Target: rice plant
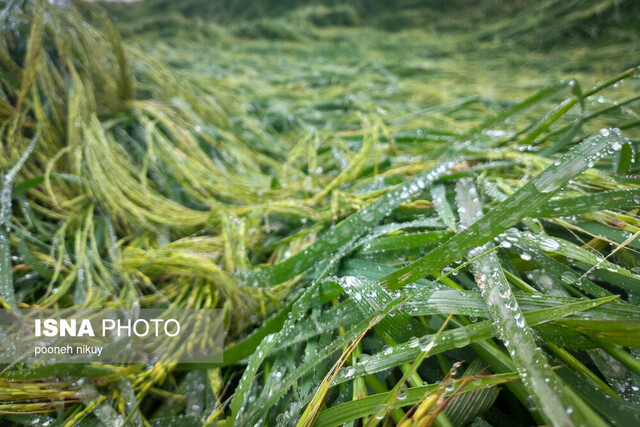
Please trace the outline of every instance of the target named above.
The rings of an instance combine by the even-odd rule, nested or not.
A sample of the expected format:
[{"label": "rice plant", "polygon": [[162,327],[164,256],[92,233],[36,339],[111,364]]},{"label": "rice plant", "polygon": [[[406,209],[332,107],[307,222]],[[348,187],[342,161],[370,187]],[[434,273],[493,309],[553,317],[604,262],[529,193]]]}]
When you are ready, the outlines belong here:
[{"label": "rice plant", "polygon": [[640,170],[638,148],[640,142],[637,5],[630,1],[516,2],[510,6],[402,2],[393,12],[382,2],[312,5],[306,2],[173,2],[146,0],[134,5],[0,0],[0,169],[3,178],[0,205],[0,302],[4,308],[219,308],[224,314],[225,344],[222,364],[19,364],[0,360],[0,422],[10,425],[267,426],[340,426],[632,425],[640,420]]}]

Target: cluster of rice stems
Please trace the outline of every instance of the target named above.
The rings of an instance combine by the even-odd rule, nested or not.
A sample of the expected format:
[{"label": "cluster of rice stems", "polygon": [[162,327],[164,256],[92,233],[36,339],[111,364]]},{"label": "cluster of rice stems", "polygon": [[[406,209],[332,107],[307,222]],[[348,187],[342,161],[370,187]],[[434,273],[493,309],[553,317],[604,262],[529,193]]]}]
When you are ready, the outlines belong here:
[{"label": "cluster of rice stems", "polygon": [[[170,364],[113,366],[101,364],[4,365],[0,378],[0,416],[6,421],[29,425],[356,425],[446,426],[470,424],[629,425],[640,420],[640,255],[640,217],[638,69],[588,61],[633,50],[634,44],[601,45],[585,60],[581,48],[562,50],[570,70],[580,63],[579,80],[543,79],[533,73],[512,74],[513,52],[489,40],[462,59],[455,52],[468,50],[469,36],[443,37],[412,29],[394,35],[365,27],[349,29],[315,28],[303,36],[276,41],[262,39],[264,27],[247,41],[237,27],[216,29],[221,39],[193,45],[180,38],[157,41],[143,35],[124,44],[102,8],[89,4],[60,6],[39,0],[1,2],[0,75],[0,169],[3,175],[0,220],[0,302],[3,307],[157,307],[225,309],[225,361],[220,365]],[[544,74],[554,53],[517,51]],[[538,91],[516,103],[490,98],[504,84],[516,98],[533,87]],[[402,55],[425,48],[440,61]],[[485,71],[487,64],[506,70],[504,81]],[[556,16],[557,1],[535,12]]]}]

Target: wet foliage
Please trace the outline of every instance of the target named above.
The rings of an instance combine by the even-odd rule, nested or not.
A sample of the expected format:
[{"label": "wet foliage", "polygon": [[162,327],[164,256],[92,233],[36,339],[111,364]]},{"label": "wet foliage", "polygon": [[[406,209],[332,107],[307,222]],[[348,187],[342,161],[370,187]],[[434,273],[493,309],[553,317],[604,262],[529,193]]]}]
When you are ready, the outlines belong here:
[{"label": "wet foliage", "polygon": [[510,6],[402,2],[392,13],[376,0],[351,5],[255,2],[145,1],[133,5],[10,0],[0,3],[0,173],[0,302],[5,309],[36,307],[125,307],[222,308],[225,316],[225,361],[218,365],[3,364],[0,376],[0,421],[25,425],[267,425],[274,426],[401,425],[632,425],[640,420],[640,218],[640,130],[637,5],[630,1],[515,2]]}]

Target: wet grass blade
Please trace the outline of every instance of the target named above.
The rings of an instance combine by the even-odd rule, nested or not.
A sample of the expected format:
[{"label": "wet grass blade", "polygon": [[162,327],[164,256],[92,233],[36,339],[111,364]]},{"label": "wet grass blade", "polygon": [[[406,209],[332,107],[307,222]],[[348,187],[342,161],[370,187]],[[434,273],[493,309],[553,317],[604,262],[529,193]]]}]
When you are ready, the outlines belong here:
[{"label": "wet grass blade", "polygon": [[628,208],[640,205],[640,189],[627,189],[623,190],[614,190],[572,197],[568,197],[552,200],[537,208],[531,216],[536,217],[544,217],[548,218],[560,216],[568,216],[581,214],[589,212],[595,212],[607,209],[617,209]]},{"label": "wet grass blade", "polygon": [[[357,401],[353,401],[327,409],[321,412],[316,422],[316,426],[330,427],[342,425],[347,422],[373,414],[392,396],[391,392],[373,395],[366,397]],[[517,374],[513,373],[511,374],[502,374],[482,377],[465,386],[459,393],[471,392],[476,390],[480,390],[509,382],[517,378]],[[439,384],[420,387],[411,387],[406,390],[406,397],[400,401],[394,401],[394,407],[408,406],[417,403],[426,395],[436,390],[439,386]]]},{"label": "wet grass blade", "polygon": [[455,222],[456,222],[455,216],[451,207],[447,199],[446,190],[445,186],[442,184],[437,184],[432,187],[431,192],[436,211],[438,212],[438,214],[450,231],[455,232],[456,230]]},{"label": "wet grass blade", "polygon": [[16,309],[16,301],[13,283],[13,275],[11,257],[10,231],[11,227],[12,191],[14,181],[16,176],[33,150],[39,137],[35,136],[31,141],[21,156],[7,173],[2,176],[2,189],[0,195],[0,297],[2,305]]},{"label": "wet grass blade", "polygon": [[[498,396],[500,389],[496,387],[489,387],[472,391],[460,395],[450,404],[445,409],[445,413],[453,425],[465,425],[474,418],[483,413],[492,406]],[[468,366],[463,375],[463,378],[467,377],[472,378],[476,376],[483,376],[487,374],[484,370],[485,366],[480,359],[474,359]]]},{"label": "wet grass blade", "polygon": [[506,233],[507,236],[511,236],[524,245],[543,251],[547,251],[564,256],[589,265],[593,268],[603,269],[629,279],[628,281],[618,283],[619,286],[636,291],[640,289],[640,277],[623,267],[614,263],[591,251],[568,241],[554,237],[541,235],[537,235],[527,232],[523,233],[513,229]]},{"label": "wet grass blade", "polygon": [[246,281],[256,286],[265,287],[273,286],[292,278],[319,262],[356,237],[363,235],[367,230],[389,214],[402,203],[419,194],[431,185],[434,181],[456,165],[456,163],[446,163],[426,172],[422,173],[381,197],[372,204],[350,216],[341,224],[334,228],[329,230],[317,241],[304,251],[268,268],[249,275]]},{"label": "wet grass blade", "polygon": [[[373,355],[365,361],[357,364],[351,375],[340,374],[335,381],[336,385],[359,376],[374,373],[412,361],[420,353],[420,348],[428,345],[431,341],[431,336],[427,335],[419,339],[418,343],[413,342],[401,344],[385,352],[380,352]],[[443,332],[429,354],[435,355],[456,348],[461,348],[467,345],[494,337],[496,333],[492,321],[483,321]],[[617,299],[617,296],[590,300],[585,300],[551,308],[542,309],[524,313],[525,322],[531,327],[556,319],[587,310]]]},{"label": "wet grass blade", "polygon": [[554,163],[481,218],[442,245],[420,259],[382,279],[381,283],[391,289],[396,289],[419,278],[428,272],[438,269],[455,260],[462,258],[466,251],[475,246],[481,245],[511,227],[523,218],[530,215],[531,211],[553,196],[570,180],[585,170],[596,161],[620,148],[625,141],[616,130],[604,130],[574,147]]},{"label": "wet grass blade", "polygon": [[[499,331],[498,335],[504,343],[516,366],[522,381],[531,393],[532,398],[550,423],[560,426],[568,426],[586,423],[588,415],[573,409],[566,409],[577,407],[570,396],[566,394],[561,383],[552,370],[545,356],[535,342],[533,335],[526,322],[524,314],[520,308],[495,254],[491,253],[474,262],[472,268],[477,283],[482,293],[492,319]],[[457,194],[461,224],[465,228],[482,218],[482,210],[474,184],[469,180],[460,180],[457,185]],[[474,249],[470,254],[471,258],[478,251],[491,250],[492,242]],[[596,422],[592,418],[589,422]]]}]

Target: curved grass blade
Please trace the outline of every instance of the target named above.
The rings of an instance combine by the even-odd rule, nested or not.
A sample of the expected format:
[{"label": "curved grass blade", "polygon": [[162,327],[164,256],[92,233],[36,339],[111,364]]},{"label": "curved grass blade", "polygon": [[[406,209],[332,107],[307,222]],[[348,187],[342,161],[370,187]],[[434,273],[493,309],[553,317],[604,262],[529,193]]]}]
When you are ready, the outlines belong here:
[{"label": "curved grass blade", "polygon": [[[461,394],[443,410],[453,425],[460,426],[465,425],[478,415],[483,413],[493,405],[498,396],[500,389],[496,387],[488,387]],[[469,364],[462,377],[473,377],[481,374],[485,365],[480,359],[475,359]]]},{"label": "curved grass blade", "polygon": [[606,419],[609,423],[617,425],[635,425],[640,418],[640,408],[631,402],[615,397],[610,394],[600,391],[589,381],[575,372],[569,369],[560,369],[557,374],[561,378],[589,405]]},{"label": "curved grass blade", "polygon": [[362,235],[370,228],[390,213],[402,203],[425,190],[437,179],[456,166],[457,162],[449,162],[422,173],[381,197],[370,205],[352,215],[341,224],[329,230],[317,241],[308,248],[284,261],[270,267],[248,275],[245,282],[260,287],[268,287],[281,283],[294,277],[320,261],[353,239]]},{"label": "curved grass blade", "polygon": [[578,331],[598,341],[603,341],[612,344],[634,348],[640,348],[640,323],[637,319],[621,320],[609,320],[591,319],[587,322],[582,319],[559,319],[556,324],[570,329]]},{"label": "curved grass blade", "polygon": [[602,240],[614,242],[621,245],[638,250],[640,250],[640,239],[629,239],[634,236],[626,231],[619,229],[613,228],[609,226],[594,222],[578,222],[574,225],[579,229],[584,231],[597,238],[602,237]]},{"label": "curved grass blade", "polygon": [[[388,305],[393,302],[393,298],[376,282],[370,281],[363,277],[348,276],[339,279],[339,283],[350,295],[353,300],[356,307],[362,314],[364,319],[369,319],[373,318],[377,315]],[[398,310],[393,317],[386,316],[379,321],[374,328],[385,340],[397,342],[403,342],[414,336],[421,336],[426,332],[426,328],[420,323],[404,311]]]},{"label": "curved grass blade", "polygon": [[[441,290],[425,291],[407,300],[403,305],[401,314],[414,316],[433,315],[447,315],[452,311],[461,315],[485,318],[489,316],[485,302],[478,291],[464,291],[447,289]],[[314,319],[306,319],[298,323],[295,329],[284,333],[269,355],[327,332],[354,325],[366,319],[351,298],[327,310]],[[588,314],[575,313],[576,319],[587,326],[589,322],[598,320],[615,321],[640,322],[640,310],[634,306],[617,304],[613,306],[608,304],[590,310]],[[523,311],[527,312],[574,303],[583,300],[578,298],[548,296],[539,294],[531,295],[518,294],[515,298]],[[404,333],[404,340],[395,335],[398,344],[407,341],[407,336],[419,336],[419,333],[409,331]],[[177,369],[182,370],[188,369],[189,365],[182,365]],[[396,323],[392,323],[393,330],[397,331]],[[245,346],[245,340],[237,346]],[[247,342],[253,342],[253,338],[248,338]],[[235,346],[228,349],[233,350]]]},{"label": "curved grass blade", "polygon": [[[475,278],[487,305],[491,317],[499,332],[498,336],[504,342],[525,386],[530,392],[537,406],[551,424],[559,426],[569,426],[586,423],[587,417],[578,411],[567,410],[576,406],[569,395],[564,392],[563,386],[552,370],[542,351],[537,346],[523,314],[514,296],[497,257],[493,252],[473,262],[472,267]],[[478,221],[482,216],[482,210],[475,187],[470,180],[462,180],[458,182],[457,189],[460,219],[463,227]],[[494,244],[488,243],[471,251],[469,257],[473,258],[476,252],[489,250]]]},{"label": "curved grass blade", "polygon": [[469,249],[485,243],[514,225],[555,194],[571,179],[578,175],[599,159],[618,150],[626,142],[617,130],[603,130],[576,146],[493,209],[477,221],[425,256],[381,280],[381,285],[396,289],[421,277],[430,271],[435,270],[463,257]]},{"label": "curved grass blade", "polygon": [[521,112],[528,110],[542,101],[571,87],[572,81],[564,81],[541,90],[523,101],[516,104],[509,109],[488,120],[473,128],[466,133],[467,138],[479,133],[496,125]]},{"label": "curved grass blade", "polygon": [[[330,408],[326,409],[320,413],[315,425],[318,427],[328,427],[339,426],[347,422],[374,414],[379,408],[390,396],[393,397],[390,392],[368,396],[362,399],[356,401],[352,401]],[[456,392],[462,394],[495,386],[517,379],[517,373],[510,373],[482,377],[474,380],[463,387],[463,389]],[[437,390],[440,384],[434,384],[432,385],[417,387],[411,387],[406,390],[406,398],[400,401],[396,400],[393,405],[395,407],[410,406],[422,400],[424,396]],[[462,382],[466,380],[457,380],[457,382]]]},{"label": "curved grass blade", "polygon": [[295,427],[311,427],[314,425],[332,382],[339,371],[355,349],[359,344],[364,335],[364,331],[344,350],[339,358],[334,364],[332,368],[327,374],[318,387],[311,402],[307,406]]},{"label": "curved grass blade", "polygon": [[437,184],[432,187],[431,192],[433,200],[434,205],[437,212],[440,217],[450,231],[455,232],[456,230],[455,220],[455,216],[447,199],[446,190],[445,186],[442,184]]},{"label": "curved grass blade", "polygon": [[[258,370],[265,358],[286,331],[294,328],[297,321],[304,315],[313,296],[316,292],[322,280],[329,274],[334,271],[344,255],[352,251],[359,241],[358,235],[348,240],[338,251],[328,264],[324,266],[320,274],[302,293],[299,297],[292,302],[291,311],[280,330],[265,337],[260,343],[251,357],[238,386],[230,405],[232,411],[230,419],[233,424],[240,422],[237,418],[241,415],[245,418],[251,418],[267,411],[286,390],[279,382],[278,386],[278,392],[270,393],[270,397],[265,404],[256,406],[253,410],[244,416],[245,407],[250,387]],[[310,368],[308,363],[304,363],[291,375],[304,375]],[[334,342],[334,351],[337,350],[336,343],[347,338],[343,336]],[[327,348],[324,356],[332,354]],[[296,380],[300,377],[296,376]]]},{"label": "curved grass blade", "polygon": [[[374,373],[406,363],[411,362],[420,353],[420,349],[431,342],[432,335],[427,335],[414,342],[400,344],[389,351],[376,353],[364,361],[357,364],[349,375],[340,374],[333,384],[338,384],[351,380],[356,377]],[[472,343],[495,337],[495,331],[492,321],[483,321],[443,332],[431,351],[432,355],[456,348],[461,348]],[[583,300],[551,308],[542,309],[524,313],[525,322],[531,327],[597,307],[618,298],[617,296],[613,296],[591,300]]]},{"label": "curved grass blade", "polygon": [[[294,384],[304,375],[311,371],[320,362],[328,358],[348,344],[355,337],[369,329],[385,317],[399,310],[403,303],[413,296],[397,298],[383,309],[372,319],[366,319],[353,327],[349,333],[340,336],[320,350],[314,356],[307,359],[299,366],[290,372],[288,376],[281,380],[275,388],[264,392],[253,404],[253,411],[242,418],[243,422],[251,424],[257,422],[284,394]],[[237,391],[232,402],[232,415],[244,412],[244,403],[247,397],[249,387],[258,368],[266,356],[263,348],[268,351],[272,349],[274,341],[272,336],[262,342],[258,348],[258,352],[251,358],[238,388],[241,393]],[[292,316],[282,329],[294,328],[296,319],[302,314],[305,307],[315,290],[318,278],[315,283],[306,290],[296,303],[292,312]],[[339,262],[342,254],[346,253],[351,249],[347,247],[340,250],[342,252],[331,261],[335,263]],[[419,294],[423,290],[417,290],[413,295]],[[330,272],[331,265],[324,270]]]},{"label": "curved grass blade", "polygon": [[569,216],[609,209],[620,209],[632,207],[640,205],[640,189],[635,188],[631,189],[605,191],[581,196],[567,197],[550,201],[539,207],[532,213],[531,217],[542,217],[549,218],[561,216]]},{"label": "curved grass blade", "polygon": [[21,168],[33,150],[38,140],[37,134],[31,141],[22,155],[10,170],[2,176],[2,189],[0,195],[0,303],[9,307],[16,308],[16,301],[13,283],[13,274],[11,260],[11,253],[9,236],[11,219],[12,195],[12,189],[15,178]]},{"label": "curved grass blade", "polygon": [[594,297],[605,297],[613,294],[594,283],[586,277],[580,275],[571,268],[549,256],[543,252],[520,244],[512,238],[511,242],[513,251],[518,252],[522,258],[523,254],[526,258],[530,257],[532,262],[544,269],[553,276],[560,278],[559,283],[562,286],[571,294],[575,296],[581,296],[585,293]]},{"label": "curved grass blade", "polygon": [[543,251],[555,253],[589,265],[593,268],[599,268],[625,277],[629,279],[624,282],[618,282],[617,285],[635,291],[640,290],[640,277],[622,266],[612,263],[602,256],[566,240],[555,237],[535,234],[527,232],[521,232],[515,229],[511,229],[505,235],[512,237],[524,245]]},{"label": "curved grass blade", "polygon": [[422,254],[429,248],[441,243],[452,236],[452,232],[439,230],[441,231],[432,231],[399,235],[386,236],[375,239],[366,244],[358,251],[358,255],[367,259],[374,259],[379,261],[383,259],[391,261],[401,259],[405,256],[415,253]]}]

